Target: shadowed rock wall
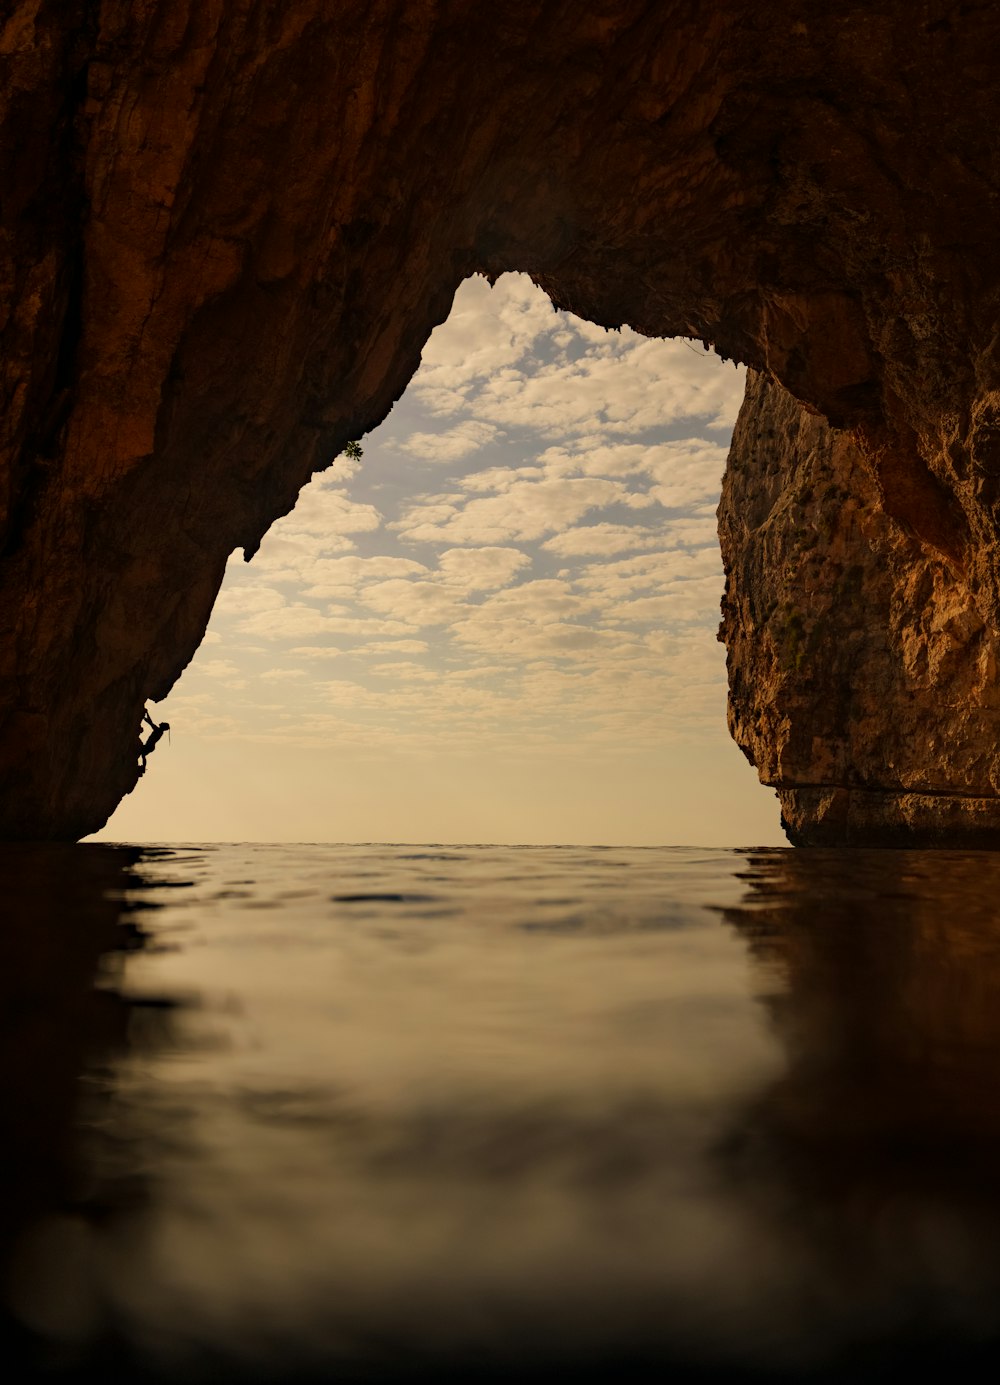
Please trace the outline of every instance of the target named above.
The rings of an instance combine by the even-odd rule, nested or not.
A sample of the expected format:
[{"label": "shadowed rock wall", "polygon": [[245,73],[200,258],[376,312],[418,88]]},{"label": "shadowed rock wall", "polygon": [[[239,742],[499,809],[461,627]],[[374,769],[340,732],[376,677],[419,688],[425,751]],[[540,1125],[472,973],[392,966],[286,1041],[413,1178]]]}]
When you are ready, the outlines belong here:
[{"label": "shadowed rock wall", "polygon": [[[992,4],[867,0],[824,7],[787,0],[516,0],[498,6],[455,0],[8,0],[0,6],[0,585],[0,836],[73,838],[100,826],[135,781],[143,701],[164,696],[198,646],[231,549],[253,549],[312,473],[384,417],[417,366],[421,347],[468,273],[527,270],[559,305],[606,326],[626,322],[647,335],[689,335],[753,366],[855,440],[839,484],[862,504],[883,509],[906,539],[897,560],[918,569],[960,586],[971,618],[992,630],[999,600],[994,553],[1000,463],[996,91],[1000,14]],[[756,692],[734,691],[736,733],[783,792],[786,816],[802,841],[839,830],[823,795],[849,785],[896,794],[912,782],[863,747],[847,713],[830,723],[829,773],[788,747],[806,733],[778,726],[818,714],[815,688],[799,677],[790,702],[774,668],[734,647],[734,667],[775,713],[756,718]],[[914,745],[915,782],[955,788],[951,763],[984,794],[983,754],[952,748],[990,721],[986,697],[973,717],[940,723],[947,746]],[[728,628],[739,645],[738,579],[747,564],[731,560]]]}]

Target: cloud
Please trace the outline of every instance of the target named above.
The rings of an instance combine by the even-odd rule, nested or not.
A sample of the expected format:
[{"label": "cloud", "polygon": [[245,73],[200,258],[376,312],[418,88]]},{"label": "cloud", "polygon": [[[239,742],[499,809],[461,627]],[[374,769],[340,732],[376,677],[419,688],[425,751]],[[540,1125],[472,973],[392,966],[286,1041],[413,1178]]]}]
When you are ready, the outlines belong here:
[{"label": "cloud", "polygon": [[[463,492],[505,493],[521,481],[542,481],[552,474],[546,466],[534,464],[519,466],[497,466],[481,469],[462,478],[460,491],[442,495],[426,503],[439,503],[453,506],[464,501]],[[416,503],[425,503],[422,497],[413,497]]]},{"label": "cloud", "polygon": [[570,583],[557,579],[537,579],[496,593],[476,609],[487,618],[494,616],[517,617],[533,623],[552,619],[586,615],[595,608],[594,598],[574,592]]},{"label": "cloud", "polygon": [[353,540],[343,536],[325,535],[320,538],[307,535],[296,536],[273,530],[265,537],[258,553],[253,560],[252,571],[256,577],[265,578],[272,582],[301,582],[307,579],[316,562],[335,554],[352,552],[357,547]]},{"label": "cloud", "polygon": [[529,542],[550,535],[549,548],[558,554],[609,553],[658,541],[653,533],[612,521],[590,522],[592,512],[616,506],[633,511],[658,507],[692,513],[708,510],[704,525],[685,517],[687,542],[700,542],[714,538],[714,511],[725,457],[724,449],[704,440],[686,439],[666,444],[596,449],[546,449],[535,464],[512,468],[491,468],[460,479],[460,490],[415,500],[391,526],[408,543],[501,544],[512,541]]},{"label": "cloud", "polygon": [[219,659],[198,661],[198,672],[205,677],[226,680],[243,676],[243,671],[233,660]]},{"label": "cloud", "polygon": [[353,556],[316,559],[303,575],[303,581],[308,582],[303,594],[311,598],[336,601],[353,599],[364,584],[394,577],[409,576],[428,573],[425,565],[408,558],[384,555],[370,557]]},{"label": "cloud", "polygon": [[214,616],[242,615],[280,608],[286,604],[286,596],[275,588],[262,585],[225,585],[215,605]]},{"label": "cloud", "polygon": [[572,528],[545,541],[543,548],[560,556],[609,555],[650,547],[662,542],[662,535],[655,531],[630,525],[608,523],[604,522]]},{"label": "cloud", "polygon": [[590,348],[579,359],[561,360],[530,372],[511,369],[499,372],[485,382],[472,400],[463,400],[462,406],[471,410],[479,420],[507,429],[527,427],[546,437],[594,433],[631,434],[672,428],[683,421],[699,417],[707,428],[730,428],[741,403],[745,384],[744,373],[733,368],[708,380],[681,341],[649,341],[624,328],[614,348]]},{"label": "cloud", "polygon": [[462,605],[460,595],[443,584],[426,581],[393,579],[370,586],[362,593],[361,601],[377,612],[418,627],[448,624],[455,619]]},{"label": "cloud", "polygon": [[502,494],[470,499],[467,504],[428,507],[414,506],[393,526],[407,542],[447,543],[453,545],[502,545],[510,541],[531,541],[574,525],[588,512],[618,503],[628,504],[631,492],[621,483],[604,478],[575,478],[514,481]]},{"label": "cloud", "polygon": [[242,632],[268,639],[285,639],[317,636],[333,629],[330,620],[313,607],[300,603],[291,603],[281,607],[264,610],[244,619],[238,627]]},{"label": "cloud", "polygon": [[399,446],[399,450],[422,459],[444,464],[456,461],[477,451],[495,439],[499,431],[495,426],[482,421],[469,419],[450,428],[431,433],[418,432],[412,434]]},{"label": "cloud", "polygon": [[406,681],[434,681],[438,675],[424,666],[411,662],[405,661],[397,661],[373,665],[370,671],[375,675],[400,679]]},{"label": "cloud", "polygon": [[477,548],[448,549],[439,555],[438,570],[443,581],[466,592],[482,591],[506,586],[517,573],[531,566],[531,559],[520,550],[507,547],[488,546]]},{"label": "cloud", "polygon": [[605,601],[611,602],[634,597],[639,593],[665,589],[679,582],[704,579],[714,583],[717,597],[721,596],[723,581],[721,558],[716,546],[699,549],[664,549],[610,562],[588,564],[575,576],[575,585],[582,590],[601,595]]},{"label": "cloud", "polygon": [[721,552],[719,548],[717,533],[717,521],[714,512],[710,517],[671,520],[664,528],[662,538],[664,542],[677,547],[696,549],[710,556],[715,566],[721,570]]},{"label": "cloud", "polygon": [[710,440],[699,438],[681,438],[650,445],[636,443],[577,446],[573,442],[543,450],[537,459],[547,476],[587,475],[631,480],[634,485],[649,484],[651,497],[667,509],[706,506],[713,514],[717,504],[728,450]]},{"label": "cloud", "polygon": [[[726,451],[715,430],[735,413],[743,377],[675,342],[648,342],[627,329],[611,334],[555,310],[525,276],[505,276],[493,291],[481,278],[460,288],[452,317],[433,335],[407,397],[366,445],[361,464],[341,462],[306,488],[293,512],[273,526],[253,563],[232,562],[215,620],[214,667],[197,687],[239,690],[190,707],[206,735],[302,745],[335,744],[365,752],[430,754],[458,747],[514,754],[541,747],[554,754],[606,753],[696,731],[711,716],[724,720],[724,656],[714,639],[723,577],[713,518]],[[436,474],[410,460],[448,465],[446,481]]]},{"label": "cloud", "polygon": [[596,657],[615,647],[620,650],[626,639],[621,632],[604,629],[587,622],[600,605],[600,598],[575,591],[570,583],[556,579],[538,579],[501,591],[469,610],[452,628],[453,637],[460,644],[485,653],[515,656],[519,662],[533,657],[576,658]]},{"label": "cloud", "polygon": [[726,450],[708,443],[688,439],[683,442],[664,447],[647,468],[655,484],[650,489],[650,495],[666,509],[682,509],[708,503],[713,510],[717,506],[726,459]]},{"label": "cloud", "polygon": [[355,616],[328,616],[325,622],[325,629],[330,633],[348,636],[359,636],[366,639],[380,635],[388,636],[401,635],[408,635],[412,633],[408,624],[402,620],[390,619],[377,619],[369,615]]},{"label": "cloud", "polygon": [[356,654],[385,654],[426,653],[430,647],[425,640],[415,639],[398,639],[396,640],[377,641],[362,646],[352,652]]},{"label": "cloud", "polygon": [[609,654],[621,643],[619,633],[600,629],[586,623],[552,620],[539,624],[515,615],[504,617],[501,613],[479,610],[455,627],[454,636],[459,643],[494,656],[504,655],[521,662],[532,657],[589,660]]},{"label": "cloud", "polygon": [[[382,515],[374,505],[354,500],[343,490],[324,479],[316,479],[304,488],[292,512],[275,523],[265,536],[251,564],[242,570],[264,576],[271,581],[287,582],[307,580],[310,569],[318,559],[353,552],[356,546],[353,536],[376,532],[382,524]],[[230,571],[238,571],[231,562]]]},{"label": "cloud", "polygon": [[306,537],[319,540],[336,549],[339,536],[374,532],[382,524],[382,515],[373,505],[351,499],[346,492],[322,480],[315,480],[304,488],[293,511],[281,520],[264,539],[260,550],[262,554],[273,534],[285,539]]},{"label": "cloud", "polygon": [[626,327],[610,333],[565,313],[557,313],[525,275],[506,275],[492,291],[483,280],[470,280],[458,290],[451,318],[432,335],[410,390],[431,412],[441,415],[472,414],[478,426],[530,428],[546,436],[623,434],[671,428],[684,419],[698,419],[709,429],[731,427],[743,397],[745,371],[721,363],[681,340],[648,340]]},{"label": "cloud", "polygon": [[718,619],[720,596],[720,583],[714,577],[696,578],[670,584],[661,595],[641,597],[619,604],[615,609],[616,619],[633,622],[658,622],[699,621],[706,623]]},{"label": "cloud", "polygon": [[540,338],[557,333],[563,326],[563,315],[556,313],[546,296],[537,289],[526,275],[506,275],[494,289],[483,278],[474,277],[459,287],[449,320],[433,333],[422,353],[422,364],[410,387],[413,395],[433,413],[448,413],[462,407],[470,387],[520,362],[536,345]]}]

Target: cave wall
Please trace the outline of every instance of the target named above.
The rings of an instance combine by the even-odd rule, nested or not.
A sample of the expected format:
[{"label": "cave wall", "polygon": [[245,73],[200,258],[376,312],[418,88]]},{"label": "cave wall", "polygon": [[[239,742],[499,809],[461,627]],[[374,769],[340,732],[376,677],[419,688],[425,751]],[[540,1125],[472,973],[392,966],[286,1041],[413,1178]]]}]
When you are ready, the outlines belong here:
[{"label": "cave wall", "polygon": [[[527,270],[558,305],[604,325],[697,338],[761,372],[807,413],[785,429],[789,455],[756,463],[744,428],[741,506],[780,475],[799,485],[798,453],[817,415],[851,440],[829,453],[838,484],[902,535],[896,601],[923,601],[918,569],[960,585],[969,618],[994,629],[999,596],[994,554],[1000,461],[996,95],[1000,18],[995,5],[879,0],[822,7],[790,0],[517,0],[488,8],[473,0],[7,0],[0,8],[0,778],[0,837],[75,838],[100,826],[136,780],[139,719],[146,699],[163,697],[198,647],[231,550],[252,551],[311,474],[384,417],[416,368],[423,344],[467,274]],[[837,813],[808,799],[817,760],[790,751],[807,734],[782,722],[827,726],[807,679],[780,680],[780,639],[741,653],[740,580],[777,592],[783,579],[753,570],[756,528],[733,525],[728,603],[735,733],[781,794],[797,839],[836,838]],[[863,749],[849,710],[833,725],[822,791],[957,784],[933,768],[931,738],[911,747],[906,777]],[[937,722],[950,748],[992,722],[986,694],[973,717]],[[985,756],[947,749],[969,786],[986,795]]]},{"label": "cave wall", "polygon": [[833,429],[763,374],[752,373],[734,434],[719,510],[719,530],[727,576],[720,635],[727,647],[730,731],[764,781],[778,788],[784,828],[794,843],[871,845],[950,844],[996,848],[1000,843],[1000,682],[1000,642],[995,623],[983,615],[962,572],[885,512],[869,466],[850,432]]}]

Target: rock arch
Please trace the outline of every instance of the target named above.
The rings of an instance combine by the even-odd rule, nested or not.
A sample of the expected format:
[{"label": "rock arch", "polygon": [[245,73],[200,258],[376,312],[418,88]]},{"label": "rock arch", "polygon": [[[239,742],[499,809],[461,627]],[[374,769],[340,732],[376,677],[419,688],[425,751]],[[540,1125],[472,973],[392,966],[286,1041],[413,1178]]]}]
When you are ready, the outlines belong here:
[{"label": "rock arch", "polygon": [[[144,699],[164,696],[200,642],[229,551],[254,546],[312,472],[386,415],[466,275],[526,269],[559,305],[604,325],[698,338],[760,371],[738,432],[723,507],[733,730],[782,798],[796,840],[992,840],[998,826],[993,703],[998,447],[997,61],[1000,20],[992,4],[854,0],[822,9],[801,0],[613,0],[482,5],[476,0],[306,0],[288,7],[257,0],[13,0],[0,17],[0,282],[3,394],[0,580],[4,593],[0,658],[0,837],[74,838],[98,827],[135,782],[137,730]],[[841,497],[819,501],[807,459],[819,459]],[[812,566],[791,561],[804,522],[817,536]],[[829,585],[834,561],[843,567],[858,592]],[[835,679],[872,697],[827,696]]]}]

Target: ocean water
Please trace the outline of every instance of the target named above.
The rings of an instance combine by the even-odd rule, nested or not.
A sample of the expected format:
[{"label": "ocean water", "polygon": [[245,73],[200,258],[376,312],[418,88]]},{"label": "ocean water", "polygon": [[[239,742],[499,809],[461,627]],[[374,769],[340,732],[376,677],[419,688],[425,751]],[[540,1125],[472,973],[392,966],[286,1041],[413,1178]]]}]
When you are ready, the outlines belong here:
[{"label": "ocean water", "polygon": [[244,845],[146,847],[2,848],[5,898],[0,948],[0,1345],[17,1378],[173,1381],[886,1381],[928,1364],[953,1378],[1000,1360],[1000,856],[940,852]]}]

